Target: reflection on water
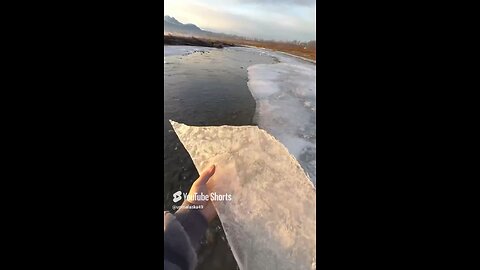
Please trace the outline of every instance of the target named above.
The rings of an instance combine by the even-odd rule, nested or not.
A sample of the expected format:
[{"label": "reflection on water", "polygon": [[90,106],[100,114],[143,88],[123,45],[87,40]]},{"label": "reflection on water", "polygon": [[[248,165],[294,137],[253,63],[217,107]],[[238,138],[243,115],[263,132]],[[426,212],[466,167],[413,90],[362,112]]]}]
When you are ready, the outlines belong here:
[{"label": "reflection on water", "polygon": [[[238,48],[228,48],[224,49],[216,49],[206,52],[198,52],[188,55],[166,57],[164,65],[164,184],[165,191],[164,198],[164,209],[172,212],[172,194],[177,191],[187,192],[198,174],[190,157],[180,142],[169,122],[168,119],[194,126],[245,125],[251,125],[255,110],[255,102],[247,86],[248,75],[247,67],[254,64],[261,64],[274,63],[274,59],[263,54]],[[228,245],[218,217],[209,227],[199,252],[199,264],[197,269],[239,269]]]}]

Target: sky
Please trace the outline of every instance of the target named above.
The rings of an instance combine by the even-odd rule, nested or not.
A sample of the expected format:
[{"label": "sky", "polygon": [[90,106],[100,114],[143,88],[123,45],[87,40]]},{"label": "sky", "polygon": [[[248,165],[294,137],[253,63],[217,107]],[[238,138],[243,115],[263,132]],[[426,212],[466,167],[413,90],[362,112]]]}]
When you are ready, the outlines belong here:
[{"label": "sky", "polygon": [[270,39],[290,41],[292,40],[307,41],[316,39],[316,0],[164,0],[164,15],[172,16],[182,23],[192,23],[205,30],[239,35],[254,38]]}]

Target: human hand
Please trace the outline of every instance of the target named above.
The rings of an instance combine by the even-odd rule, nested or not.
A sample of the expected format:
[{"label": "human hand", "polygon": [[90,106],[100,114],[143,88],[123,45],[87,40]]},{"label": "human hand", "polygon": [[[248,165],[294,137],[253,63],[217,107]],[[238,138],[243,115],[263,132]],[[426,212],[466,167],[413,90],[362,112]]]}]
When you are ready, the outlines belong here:
[{"label": "human hand", "polygon": [[207,188],[207,183],[212,176],[215,172],[215,165],[212,165],[201,173],[199,177],[193,184],[190,189],[188,198],[188,202],[195,205],[203,205],[203,208],[199,210],[209,223],[217,216],[216,210],[210,198],[207,200],[195,200],[194,195],[195,193],[199,194],[203,193],[205,195],[209,195],[209,192]]}]

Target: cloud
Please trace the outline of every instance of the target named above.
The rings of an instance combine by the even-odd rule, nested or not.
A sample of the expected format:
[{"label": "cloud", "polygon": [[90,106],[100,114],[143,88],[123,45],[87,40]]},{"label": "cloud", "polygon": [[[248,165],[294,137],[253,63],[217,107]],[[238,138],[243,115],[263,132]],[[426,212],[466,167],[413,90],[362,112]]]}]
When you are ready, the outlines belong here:
[{"label": "cloud", "polygon": [[[165,1],[165,15],[173,16],[183,23],[193,23],[203,29],[211,31],[265,39],[288,40],[303,40],[305,41],[315,39],[315,12],[313,8],[298,4],[313,3],[315,6],[315,1],[283,0],[272,1],[264,0],[230,0],[216,1],[212,0],[194,1],[177,1]],[[286,9],[283,5],[290,3],[290,6]],[[252,8],[252,4],[259,6]],[[281,1],[282,5],[278,5]],[[298,5],[291,5],[295,3]]]},{"label": "cloud", "polygon": [[233,0],[233,2],[242,3],[248,3],[267,4],[290,4],[306,6],[312,6],[316,4],[316,0]]}]

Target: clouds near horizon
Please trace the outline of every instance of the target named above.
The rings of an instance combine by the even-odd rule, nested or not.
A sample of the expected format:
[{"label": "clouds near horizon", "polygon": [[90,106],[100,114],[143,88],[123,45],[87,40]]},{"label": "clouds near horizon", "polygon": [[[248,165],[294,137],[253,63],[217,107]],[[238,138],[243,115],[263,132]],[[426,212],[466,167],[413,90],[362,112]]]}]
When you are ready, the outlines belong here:
[{"label": "clouds near horizon", "polygon": [[166,0],[164,3],[165,10],[164,15],[173,16],[183,23],[193,23],[203,29],[211,31],[227,33],[256,38],[282,40],[302,40],[304,41],[316,39],[316,31],[315,27],[316,17],[316,4],[314,0],[242,0]]}]

